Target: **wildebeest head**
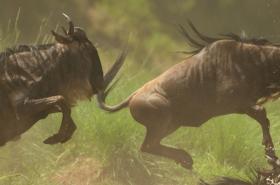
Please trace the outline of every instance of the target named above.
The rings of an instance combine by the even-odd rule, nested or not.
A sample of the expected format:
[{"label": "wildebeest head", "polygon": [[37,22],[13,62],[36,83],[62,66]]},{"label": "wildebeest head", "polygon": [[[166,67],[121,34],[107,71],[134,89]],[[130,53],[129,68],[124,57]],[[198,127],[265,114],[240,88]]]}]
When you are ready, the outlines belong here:
[{"label": "wildebeest head", "polygon": [[52,31],[52,33],[58,43],[65,45],[68,45],[69,47],[76,46],[78,45],[79,49],[83,57],[83,60],[87,60],[92,63],[91,68],[90,81],[93,91],[95,94],[98,90],[103,89],[104,83],[103,75],[103,71],[99,56],[96,48],[95,47],[88,38],[85,32],[82,28],[78,27],[75,27],[73,22],[69,16],[63,13],[63,15],[66,19],[67,20],[69,25],[69,29],[67,31],[63,26],[62,29],[65,35],[62,35],[54,31]]}]

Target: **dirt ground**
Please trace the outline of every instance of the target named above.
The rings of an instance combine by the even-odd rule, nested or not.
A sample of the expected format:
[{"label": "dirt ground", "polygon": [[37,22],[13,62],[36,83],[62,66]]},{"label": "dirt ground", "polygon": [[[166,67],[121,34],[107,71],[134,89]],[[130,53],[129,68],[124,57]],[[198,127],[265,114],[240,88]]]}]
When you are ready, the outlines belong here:
[{"label": "dirt ground", "polygon": [[52,179],[56,184],[63,185],[91,185],[96,184],[99,180],[100,182],[100,177],[102,173],[103,169],[101,164],[97,161],[92,158],[84,157],[79,157],[71,164],[64,167],[57,172]]}]

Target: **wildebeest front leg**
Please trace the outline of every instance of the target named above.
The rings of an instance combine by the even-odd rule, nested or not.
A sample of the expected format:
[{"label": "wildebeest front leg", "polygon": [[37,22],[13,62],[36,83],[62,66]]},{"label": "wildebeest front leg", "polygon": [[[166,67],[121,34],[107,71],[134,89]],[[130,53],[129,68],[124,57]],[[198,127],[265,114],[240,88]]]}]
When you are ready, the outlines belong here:
[{"label": "wildebeest front leg", "polygon": [[256,120],[261,126],[263,135],[263,142],[262,142],[265,147],[266,154],[275,159],[277,159],[276,154],[275,156],[274,146],[270,132],[269,127],[270,129],[270,122],[268,118],[267,117],[266,111],[263,107],[256,105],[252,107],[245,113],[248,115],[252,118]]},{"label": "wildebeest front leg", "polygon": [[69,140],[73,134],[76,128],[76,127],[71,117],[71,108],[66,102],[63,96],[53,96],[51,97],[39,99],[28,99],[24,101],[24,102],[20,108],[21,115],[31,115],[35,117],[35,119],[40,119],[45,118],[48,114],[58,112],[62,112],[63,116],[61,126],[58,133],[48,138],[43,142],[46,144],[50,144],[63,143]]}]

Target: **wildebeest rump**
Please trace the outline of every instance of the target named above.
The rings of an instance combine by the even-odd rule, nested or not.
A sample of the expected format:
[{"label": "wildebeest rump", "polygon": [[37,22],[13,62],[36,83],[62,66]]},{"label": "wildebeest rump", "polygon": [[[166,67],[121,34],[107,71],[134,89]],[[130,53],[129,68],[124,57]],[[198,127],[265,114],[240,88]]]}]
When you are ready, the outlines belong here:
[{"label": "wildebeest rump", "polygon": [[217,39],[208,37],[198,32],[191,22],[190,26],[200,40],[193,39],[186,30],[182,26],[182,31],[185,36],[192,46],[198,48],[186,60],[172,67],[156,78],[152,80],[136,91],[123,102],[114,106],[109,106],[105,104],[105,97],[103,92],[99,90],[98,97],[99,106],[103,109],[110,112],[117,111],[125,107],[129,107],[132,117],[147,128],[146,136],[141,148],[142,151],[161,156],[173,159],[186,168],[191,168],[193,162],[191,156],[183,150],[160,145],[160,141],[165,137],[173,132],[181,126],[198,127],[211,118],[217,116],[235,113],[240,114],[246,114],[258,122],[261,126],[263,134],[263,143],[266,149],[266,154],[269,155],[273,162],[277,161],[273,148],[273,144],[269,129],[269,121],[266,114],[266,110],[260,105],[270,98],[276,98],[280,89],[280,49],[277,44],[274,44],[264,39],[243,39],[233,34],[226,35]]},{"label": "wildebeest rump", "polygon": [[21,45],[0,53],[0,145],[4,145],[8,141],[12,140],[27,130],[39,120],[45,118],[51,113],[61,112],[63,115],[61,126],[58,133],[43,141],[48,144],[63,143],[70,139],[76,127],[71,117],[71,108],[78,100],[89,99],[99,90],[107,87],[120,68],[125,58],[125,51],[119,57],[106,75],[104,76],[97,50],[88,39],[83,29],[74,26],[70,18],[64,14],[68,21],[69,25],[69,31],[64,30],[64,36],[52,31],[57,43],[34,46]]}]

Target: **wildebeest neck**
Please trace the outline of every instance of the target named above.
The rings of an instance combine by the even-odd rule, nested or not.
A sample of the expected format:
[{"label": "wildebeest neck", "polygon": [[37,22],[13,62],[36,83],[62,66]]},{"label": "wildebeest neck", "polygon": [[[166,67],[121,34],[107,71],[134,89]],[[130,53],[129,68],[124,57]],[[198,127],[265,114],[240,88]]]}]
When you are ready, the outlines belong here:
[{"label": "wildebeest neck", "polygon": [[248,83],[256,83],[256,85],[259,89],[261,95],[267,99],[271,97],[274,93],[278,93],[280,90],[280,48],[276,46],[268,46],[256,45],[252,44],[238,43],[236,50],[233,54],[236,61],[241,61],[243,62],[238,62],[240,67],[244,70],[245,69],[248,73],[247,77],[249,77]]},{"label": "wildebeest neck", "polygon": [[92,67],[90,77],[90,83],[92,87],[94,93],[97,93],[98,90],[102,90],[103,88],[104,82],[103,75],[103,71],[100,59],[98,53],[97,49],[96,49],[90,42],[85,44],[85,50],[89,53],[89,57],[92,63]]},{"label": "wildebeest neck", "polygon": [[264,78],[266,82],[266,87],[267,93],[271,95],[272,94],[280,91],[280,48],[278,47],[264,47],[263,51],[260,52],[260,63],[262,64],[264,72]]}]

